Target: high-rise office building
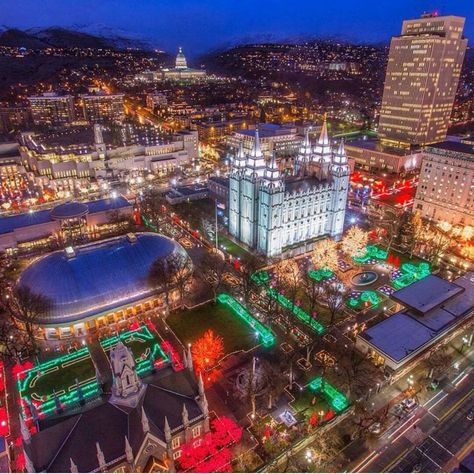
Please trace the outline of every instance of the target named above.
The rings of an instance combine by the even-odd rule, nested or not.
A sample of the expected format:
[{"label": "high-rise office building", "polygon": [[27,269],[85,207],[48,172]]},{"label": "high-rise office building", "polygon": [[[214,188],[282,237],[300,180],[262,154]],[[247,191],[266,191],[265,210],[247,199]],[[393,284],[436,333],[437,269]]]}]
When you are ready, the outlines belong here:
[{"label": "high-rise office building", "polygon": [[72,123],[75,117],[74,108],[74,98],[70,95],[59,95],[53,92],[49,92],[39,96],[32,96],[28,99],[30,103],[32,117],[35,125],[46,126],[60,126]]},{"label": "high-rise office building", "polygon": [[453,16],[440,16],[424,14],[420,19],[403,21],[401,36],[392,37],[385,81],[379,125],[379,137],[383,142],[399,146],[422,145],[441,141],[445,139],[467,43],[463,36],[464,18]]},{"label": "high-rise office building", "polygon": [[101,92],[98,93],[84,94],[80,96],[84,115],[84,118],[91,123],[100,123],[117,121],[121,121],[125,118],[124,103],[124,95],[119,93],[115,94],[108,94]]},{"label": "high-rise office building", "polygon": [[474,226],[474,145],[466,143],[447,141],[427,146],[424,150],[419,182],[414,203],[414,210],[419,212],[423,218],[431,219],[437,222],[447,222],[453,225],[465,225]]}]

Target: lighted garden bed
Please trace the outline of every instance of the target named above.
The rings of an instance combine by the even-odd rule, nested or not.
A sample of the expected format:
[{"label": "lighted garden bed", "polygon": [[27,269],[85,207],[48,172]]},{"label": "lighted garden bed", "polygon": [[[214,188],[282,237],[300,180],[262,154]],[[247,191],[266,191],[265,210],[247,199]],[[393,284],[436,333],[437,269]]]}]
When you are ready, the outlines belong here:
[{"label": "lighted garden bed", "polygon": [[30,406],[34,405],[39,416],[48,416],[60,408],[62,409],[95,396],[99,394],[99,387],[97,382],[95,369],[88,348],[86,347],[78,351],[50,360],[18,374],[17,385],[22,402],[23,408],[27,418],[31,417]]},{"label": "lighted garden bed", "polygon": [[369,290],[361,292],[352,292],[350,297],[346,301],[346,305],[350,308],[355,311],[360,311],[374,307],[381,303],[384,298],[375,291]]},{"label": "lighted garden bed", "polygon": [[312,392],[319,393],[324,396],[326,400],[333,410],[337,413],[341,413],[348,408],[350,404],[346,396],[342,393],[320,376],[318,376],[309,383],[308,387]]},{"label": "lighted garden bed", "polygon": [[138,375],[143,375],[149,372],[154,368],[160,367],[169,361],[169,357],[162,348],[156,332],[145,325],[136,328],[105,339],[101,340],[101,346],[109,357],[110,350],[118,343],[119,339],[128,347],[130,348],[135,358],[137,371]]}]

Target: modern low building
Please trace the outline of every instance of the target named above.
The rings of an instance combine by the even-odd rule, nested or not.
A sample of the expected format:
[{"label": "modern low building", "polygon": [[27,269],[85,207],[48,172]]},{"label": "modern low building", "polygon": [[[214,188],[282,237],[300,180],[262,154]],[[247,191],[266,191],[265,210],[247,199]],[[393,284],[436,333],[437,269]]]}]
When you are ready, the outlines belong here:
[{"label": "modern low building", "polygon": [[361,139],[352,141],[346,143],[346,150],[348,158],[354,161],[356,167],[368,171],[381,171],[397,174],[418,169],[421,165],[421,151],[407,149],[407,148],[389,146],[382,144],[378,139]]},{"label": "modern low building", "polygon": [[[110,324],[125,322],[142,310],[163,307],[165,300],[161,283],[152,281],[150,273],[155,262],[159,260],[181,259],[191,270],[192,264],[185,250],[176,242],[164,236],[152,233],[138,233],[109,239],[77,247],[68,247],[64,250],[55,251],[32,262],[21,274],[17,283],[17,288],[27,288],[33,293],[44,298],[47,304],[41,315],[36,320],[39,326],[40,335],[47,339],[80,337]],[[170,296],[172,302],[177,296],[173,290]]]},{"label": "modern low building", "polygon": [[[158,176],[165,176],[180,167],[185,165],[198,156],[198,137],[196,131],[182,131],[171,136],[160,134],[154,127],[146,125],[126,124],[121,125],[114,131],[109,127],[97,124],[92,127],[72,127],[59,133],[23,133],[20,137],[22,164],[37,177],[46,178],[51,181],[67,178],[104,178],[124,172],[150,172]],[[116,131],[121,135],[119,140]]]},{"label": "modern low building", "polygon": [[[297,126],[291,125],[283,125],[264,123],[258,125],[258,132],[261,150],[265,157],[269,158],[274,152],[277,156],[296,155],[303,141],[303,136],[297,134]],[[245,129],[235,130],[233,134],[227,138],[227,144],[234,149],[237,150],[242,142],[245,153],[250,151],[254,148],[256,133],[256,128],[251,129]]]},{"label": "modern low building", "polygon": [[426,147],[423,152],[419,183],[414,203],[414,210],[420,212],[423,217],[438,222],[446,222],[453,225],[459,225],[474,226],[474,145],[470,144],[451,141],[446,141]]},{"label": "modern low building", "polygon": [[0,218],[0,251],[13,252],[17,249],[24,249],[47,245],[52,239],[73,237],[78,234],[84,234],[89,232],[96,233],[100,227],[106,225],[117,216],[125,221],[131,218],[133,211],[133,206],[124,197],[119,197],[86,202],[72,202],[61,204],[51,209],[46,209],[9,216]]},{"label": "modern low building", "polygon": [[392,294],[391,298],[404,308],[357,335],[356,344],[357,349],[372,359],[375,364],[384,368],[386,375],[395,380],[399,378],[423,358],[428,356],[435,347],[446,343],[466,329],[467,325],[472,323],[474,312],[474,272],[469,272],[451,282],[434,275],[430,275]]}]

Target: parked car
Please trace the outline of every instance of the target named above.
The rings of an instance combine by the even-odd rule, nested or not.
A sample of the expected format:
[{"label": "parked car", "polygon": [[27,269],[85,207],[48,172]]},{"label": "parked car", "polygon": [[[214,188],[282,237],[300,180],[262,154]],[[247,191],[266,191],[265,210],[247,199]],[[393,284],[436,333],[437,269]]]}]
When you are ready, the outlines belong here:
[{"label": "parked car", "polygon": [[414,410],[417,406],[418,405],[415,399],[413,398],[407,398],[409,399],[405,399],[402,403],[404,410],[410,412]]},{"label": "parked car", "polygon": [[473,409],[468,413],[467,418],[469,421],[473,421],[474,419],[474,409]]}]

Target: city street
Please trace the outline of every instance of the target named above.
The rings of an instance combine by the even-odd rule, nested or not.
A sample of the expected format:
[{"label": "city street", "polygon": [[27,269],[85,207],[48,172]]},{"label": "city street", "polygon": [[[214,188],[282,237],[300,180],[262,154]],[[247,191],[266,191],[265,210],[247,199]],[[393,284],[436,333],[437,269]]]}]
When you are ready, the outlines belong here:
[{"label": "city street", "polygon": [[467,419],[467,415],[474,407],[472,399],[474,391],[474,373],[460,373],[448,388],[449,392],[441,391],[414,411],[403,424],[393,431],[384,434],[381,440],[382,446],[375,450],[361,463],[352,471],[369,472],[444,472],[448,463],[451,469],[456,465],[457,461],[474,441],[473,421]]}]

